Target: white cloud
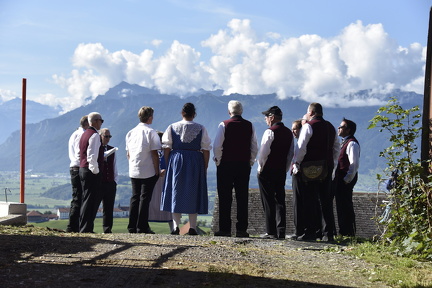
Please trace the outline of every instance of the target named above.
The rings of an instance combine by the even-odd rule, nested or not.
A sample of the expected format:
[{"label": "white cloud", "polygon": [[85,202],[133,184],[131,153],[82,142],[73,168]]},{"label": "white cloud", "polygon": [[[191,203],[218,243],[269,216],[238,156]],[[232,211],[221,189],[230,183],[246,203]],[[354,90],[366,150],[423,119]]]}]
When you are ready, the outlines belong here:
[{"label": "white cloud", "polygon": [[[69,91],[70,99],[59,99],[51,103],[60,103],[67,111],[83,104],[89,96],[95,97],[122,81],[158,89],[162,92],[183,95],[201,88],[208,89],[215,87],[224,90],[226,94],[234,93],[251,94],[277,93],[280,98],[299,97],[307,101],[318,101],[327,106],[340,105],[342,100],[345,105],[359,106],[376,104],[380,99],[353,98],[348,101],[344,101],[346,95],[353,95],[357,91],[367,89],[382,90],[391,87],[423,93],[425,53],[426,48],[415,42],[408,47],[400,47],[384,30],[382,24],[363,25],[361,21],[348,25],[340,34],[328,39],[315,35],[304,35],[297,38],[282,38],[278,33],[267,33],[273,43],[264,42],[257,38],[249,20],[232,19],[226,27],[202,42],[202,46],[211,50],[211,57],[205,61],[200,59],[201,53],[188,45],[175,41],[167,51],[159,57],[155,59],[153,51],[146,49],[138,55],[125,50],[110,52],[100,43],[79,44],[72,57],[75,68],[69,76],[53,75],[55,82]],[[159,40],[154,40],[152,45],[159,46]]]},{"label": "white cloud", "polygon": [[18,97],[14,91],[4,89],[0,89],[0,105],[3,102],[5,102],[13,99],[14,98]]},{"label": "white cloud", "polygon": [[151,44],[156,47],[159,47],[162,43],[163,41],[159,39],[155,39],[151,41]]}]

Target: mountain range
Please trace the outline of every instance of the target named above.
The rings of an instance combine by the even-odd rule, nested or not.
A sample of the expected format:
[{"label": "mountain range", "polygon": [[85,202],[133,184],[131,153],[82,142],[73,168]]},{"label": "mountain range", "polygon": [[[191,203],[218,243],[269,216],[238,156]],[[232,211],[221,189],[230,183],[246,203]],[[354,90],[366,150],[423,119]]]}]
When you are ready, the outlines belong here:
[{"label": "mountain range", "polygon": [[[207,91],[201,90],[187,97],[182,98],[175,95],[162,94],[155,90],[122,82],[94,100],[90,104],[78,108],[62,115],[27,125],[26,130],[26,170],[30,169],[35,173],[41,172],[50,173],[68,173],[69,161],[67,147],[69,137],[79,125],[79,121],[82,116],[94,111],[100,112],[104,120],[103,127],[110,129],[112,136],[110,145],[118,147],[117,162],[119,173],[127,176],[128,166],[125,150],[125,136],[128,131],[136,126],[139,122],[137,114],[140,107],[145,106],[151,106],[155,110],[152,128],[163,132],[169,124],[181,120],[180,112],[184,103],[191,102],[195,104],[197,111],[196,121],[206,127],[212,140],[215,136],[218,124],[229,117],[227,110],[227,103],[231,100],[238,100],[243,103],[244,109],[243,117],[251,121],[255,128],[259,142],[264,131],[267,127],[261,112],[274,105],[280,106],[284,114],[284,123],[290,128],[292,121],[301,118],[306,112],[309,103],[298,99],[291,98],[282,100],[277,98],[276,94],[258,95],[250,95],[232,94],[228,96],[222,96],[222,91]],[[357,129],[356,136],[361,145],[360,176],[357,186],[364,190],[370,190],[377,189],[374,182],[375,174],[381,172],[385,164],[385,160],[379,157],[379,152],[389,145],[388,136],[377,129],[368,130],[369,122],[374,116],[380,106],[374,106],[350,108],[328,108],[324,106],[324,118],[328,120],[336,127],[340,124],[343,116],[357,123]],[[0,171],[19,171],[20,150],[20,130],[12,133],[0,146]],[[383,98],[396,97],[404,106],[411,107],[415,105],[422,106],[423,96],[412,92],[406,92],[395,90],[383,96]],[[256,164],[251,172],[251,186],[255,187]],[[27,113],[34,113],[38,106],[27,106]],[[209,175],[214,174],[215,166],[212,162],[209,166]],[[359,92],[358,97],[364,93],[366,98],[367,91]],[[213,178],[209,183],[215,183]]]},{"label": "mountain range", "polygon": [[[11,133],[21,128],[21,116],[22,102],[20,98],[14,98],[14,99],[1,103],[0,104],[0,115],[2,115],[2,120],[0,123],[0,143],[3,143]],[[59,115],[59,108],[54,108],[50,106],[41,104],[27,99],[26,104],[26,123],[29,124],[33,123],[37,123],[45,119],[54,118]]]}]

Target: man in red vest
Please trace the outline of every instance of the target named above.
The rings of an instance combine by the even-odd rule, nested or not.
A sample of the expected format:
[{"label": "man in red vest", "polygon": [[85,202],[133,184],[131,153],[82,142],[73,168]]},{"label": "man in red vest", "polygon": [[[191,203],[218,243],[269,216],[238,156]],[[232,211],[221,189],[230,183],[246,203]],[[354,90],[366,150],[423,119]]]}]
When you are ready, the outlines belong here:
[{"label": "man in red vest", "polygon": [[339,228],[339,233],[344,236],[355,236],[356,228],[355,215],[352,198],[353,194],[353,190],[358,178],[358,173],[360,153],[360,146],[354,135],[356,131],[356,123],[350,120],[344,118],[338,128],[338,135],[342,138],[341,149],[338,160],[335,181],[335,194],[337,213]]},{"label": "man in red vest", "polygon": [[101,145],[101,141],[98,132],[101,128],[103,121],[102,116],[97,112],[93,112],[88,115],[88,121],[90,126],[82,135],[80,141],[80,163],[79,174],[83,190],[81,210],[80,211],[80,233],[94,233],[94,220],[96,216],[98,207],[97,199],[99,198],[101,177],[100,176],[100,171],[103,167],[104,162],[103,151],[100,147]]},{"label": "man in red vest", "polygon": [[298,152],[295,157],[293,172],[301,177],[302,172],[300,169],[302,162],[315,161],[325,161],[328,172],[324,180],[304,181],[302,196],[304,196],[305,217],[304,221],[305,229],[304,235],[297,237],[297,240],[304,240],[315,241],[318,237],[323,241],[334,241],[335,228],[333,210],[333,192],[331,186],[334,175],[340,150],[338,137],[334,126],[323,118],[323,110],[321,104],[317,103],[311,103],[308,107],[306,116],[307,122],[302,127],[297,144],[298,146]]},{"label": "man in red vest", "polygon": [[219,124],[213,147],[214,156],[214,160],[217,166],[217,185],[219,204],[219,231],[215,232],[214,236],[231,236],[231,218],[232,190],[235,189],[237,208],[236,237],[250,237],[247,231],[248,225],[248,203],[249,183],[251,168],[254,164],[257,153],[257,141],[255,131],[251,122],[242,118],[243,109],[242,104],[238,101],[233,100],[228,103],[228,114],[232,117],[224,121]]},{"label": "man in red vest", "polygon": [[259,155],[257,159],[258,165],[258,182],[263,206],[265,214],[266,228],[266,234],[262,235],[262,238],[271,239],[285,239],[286,235],[286,215],[285,188],[286,174],[290,168],[294,150],[293,137],[291,130],[282,123],[282,111],[278,106],[274,106],[261,113],[265,115],[266,124],[270,127],[263,133]]}]

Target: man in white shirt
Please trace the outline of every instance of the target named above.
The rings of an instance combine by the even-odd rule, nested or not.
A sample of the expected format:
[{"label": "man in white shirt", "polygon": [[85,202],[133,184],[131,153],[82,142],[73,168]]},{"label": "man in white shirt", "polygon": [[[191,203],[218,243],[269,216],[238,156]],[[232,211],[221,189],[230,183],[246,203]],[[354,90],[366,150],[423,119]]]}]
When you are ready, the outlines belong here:
[{"label": "man in white shirt", "polygon": [[354,135],[356,131],[356,123],[350,120],[344,118],[338,128],[338,134],[342,139],[341,148],[334,182],[335,186],[335,194],[337,213],[339,228],[339,233],[344,236],[355,236],[356,228],[355,215],[352,198],[353,194],[353,188],[357,182],[360,153],[360,146]]},{"label": "man in white shirt", "polygon": [[72,190],[72,197],[69,216],[69,222],[66,231],[69,232],[79,232],[79,220],[82,197],[82,189],[81,182],[79,176],[79,168],[80,164],[79,151],[79,143],[81,136],[88,127],[88,116],[86,115],[80,119],[80,127],[72,133],[69,139],[68,146],[68,152],[70,161],[70,171]]},{"label": "man in white shirt", "polygon": [[301,194],[304,196],[304,206],[306,210],[304,222],[305,226],[305,234],[296,238],[299,240],[310,240],[314,241],[318,238],[324,241],[334,241],[335,225],[333,211],[333,195],[331,187],[332,181],[336,167],[340,149],[338,137],[334,126],[323,118],[323,109],[320,103],[311,103],[308,107],[307,114],[304,116],[307,121],[302,127],[297,143],[298,147],[294,162],[293,173],[302,177],[302,171],[299,170],[303,162],[316,161],[325,161],[328,173],[325,178],[326,179],[306,182],[304,178],[305,185],[303,185],[305,192]]},{"label": "man in white shirt", "polygon": [[96,216],[98,207],[95,207],[98,205],[97,201],[99,197],[101,176],[99,172],[103,168],[104,162],[103,149],[100,149],[101,144],[101,140],[98,132],[101,128],[103,121],[102,116],[97,112],[93,112],[88,115],[89,128],[85,130],[80,139],[80,166],[79,173],[83,190],[82,203],[80,211],[80,233],[93,233],[94,224],[94,220]]},{"label": "man in white shirt", "polygon": [[248,202],[249,184],[251,168],[254,164],[258,149],[256,136],[254,128],[251,122],[242,118],[243,106],[239,101],[231,100],[228,104],[228,112],[230,119],[223,121],[219,124],[213,147],[214,158],[217,168],[217,185],[219,204],[219,231],[215,232],[214,236],[231,236],[231,222],[232,190],[235,189],[237,208],[236,237],[250,237],[247,231],[248,225]]},{"label": "man in white shirt", "polygon": [[286,217],[285,188],[286,174],[289,170],[293,156],[294,148],[294,143],[292,131],[282,123],[282,117],[283,113],[278,106],[273,106],[261,113],[265,116],[266,123],[269,127],[262,136],[261,145],[257,159],[258,165],[258,181],[263,208],[265,213],[266,231],[262,238],[270,239],[274,238],[282,240],[286,238]]},{"label": "man in white shirt", "polygon": [[137,126],[128,132],[125,139],[126,145],[127,155],[129,163],[129,177],[131,178],[132,190],[132,194],[130,202],[129,219],[128,229],[129,233],[139,233],[154,234],[150,227],[148,222],[149,206],[151,200],[154,187],[159,177],[160,171],[158,150],[162,149],[160,138],[156,131],[149,126],[152,124],[154,111],[152,107],[144,106],[139,109],[138,115],[140,122]]}]

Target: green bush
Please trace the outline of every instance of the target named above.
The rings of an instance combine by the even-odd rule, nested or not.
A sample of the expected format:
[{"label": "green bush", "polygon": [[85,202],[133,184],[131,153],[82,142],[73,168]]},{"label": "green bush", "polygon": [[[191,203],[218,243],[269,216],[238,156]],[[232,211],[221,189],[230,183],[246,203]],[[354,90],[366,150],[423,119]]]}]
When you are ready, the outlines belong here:
[{"label": "green bush", "polygon": [[[411,255],[425,259],[432,260],[432,176],[423,168],[428,166],[430,161],[424,163],[419,159],[415,159],[419,154],[415,140],[421,136],[421,114],[418,106],[408,109],[404,109],[395,98],[391,98],[386,106],[379,108],[375,117],[371,120],[368,129],[379,128],[381,132],[388,132],[390,136],[389,140],[390,146],[384,149],[379,156],[387,159],[387,166],[384,173],[388,177],[392,171],[399,171],[396,180],[396,185],[388,192],[391,203],[391,219],[379,224],[384,226],[381,241],[390,243],[396,247],[396,251],[403,255]],[[383,175],[377,174],[378,181],[382,181]]]}]

